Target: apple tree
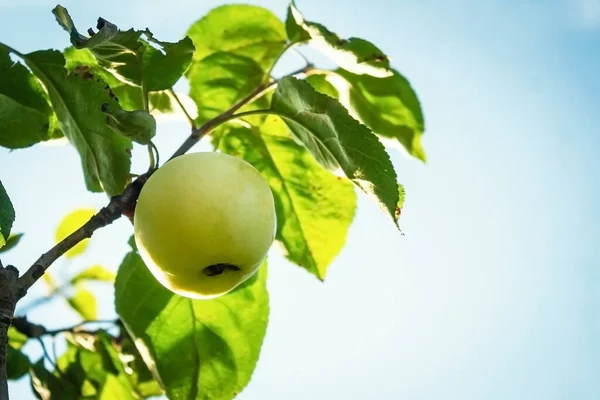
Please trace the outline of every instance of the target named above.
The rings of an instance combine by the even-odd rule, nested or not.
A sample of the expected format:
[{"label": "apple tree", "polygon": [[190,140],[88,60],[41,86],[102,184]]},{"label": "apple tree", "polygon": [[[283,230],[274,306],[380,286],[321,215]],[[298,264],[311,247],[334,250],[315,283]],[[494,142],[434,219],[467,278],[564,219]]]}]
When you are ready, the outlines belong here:
[{"label": "apple tree", "polygon": [[[397,228],[405,193],[385,148],[389,142],[401,146],[410,157],[426,162],[421,140],[425,124],[419,101],[408,80],[392,66],[384,52],[365,38],[341,37],[318,22],[307,20],[292,1],[283,22],[271,11],[254,5],[231,4],[214,8],[190,26],[185,37],[175,42],[160,41],[149,29],[122,28],[101,17],[94,28],[82,29],[60,4],[51,10],[59,28],[66,32],[64,49],[43,49],[24,54],[6,42],[0,42],[0,146],[19,152],[43,142],[64,140],[77,151],[85,186],[76,189],[105,194],[108,202],[99,211],[77,210],[58,227],[55,247],[39,250],[40,257],[27,266],[0,265],[0,400],[9,399],[8,381],[30,376],[32,392],[40,399],[140,399],[162,395],[172,399],[233,399],[248,384],[259,358],[268,323],[267,254],[272,242],[282,249],[289,261],[323,281],[329,266],[345,245],[347,233],[355,215],[357,190],[366,194]],[[261,180],[241,180],[236,189],[257,193],[240,204],[256,205],[267,192],[275,216],[268,244],[257,251],[265,253],[251,273],[208,299],[179,293],[156,278],[141,251],[136,218],[150,226],[178,204],[164,205],[157,200],[167,188],[166,179],[157,180],[142,206],[145,185],[174,162],[188,156],[198,141],[208,140],[215,152],[229,155],[260,174]],[[95,231],[124,216],[132,222],[129,249],[115,275],[98,264],[71,276],[70,284],[92,279],[114,284],[116,320],[95,322],[95,297],[82,288],[65,301],[82,316],[80,325],[52,330],[15,313],[16,306],[34,284],[52,285],[50,266],[59,258],[80,253]],[[216,200],[218,189],[209,190],[192,175],[215,174],[218,162],[206,171],[193,162],[169,175],[167,180],[184,187],[193,201],[217,204],[212,212],[190,214],[187,237],[170,241],[171,264],[204,267],[201,255],[209,248],[249,255],[249,229],[232,229],[232,245],[213,242],[225,225],[241,219],[214,218],[229,202]],[[190,123],[190,135],[172,155],[162,153],[152,140],[162,132],[155,116],[178,112]],[[0,181],[0,256],[6,260],[25,232],[12,232],[16,214],[8,194]],[[21,348],[29,341],[37,341],[46,336],[63,336],[67,345],[63,354],[32,359]],[[131,155],[135,145],[148,149],[148,169],[132,172]],[[298,68],[276,76],[274,69],[283,54],[297,54]],[[336,68],[320,67],[301,54],[303,47],[324,55]],[[206,279],[180,268],[180,272],[192,287],[195,279]],[[188,94],[177,93],[173,87],[183,79],[189,86]],[[225,269],[211,266],[206,276],[221,275]],[[250,191],[261,181],[269,191]],[[194,230],[210,233],[195,241]],[[184,242],[195,252],[183,255]],[[141,218],[135,211],[138,204],[145,209]],[[262,221],[252,220],[258,232]]]}]

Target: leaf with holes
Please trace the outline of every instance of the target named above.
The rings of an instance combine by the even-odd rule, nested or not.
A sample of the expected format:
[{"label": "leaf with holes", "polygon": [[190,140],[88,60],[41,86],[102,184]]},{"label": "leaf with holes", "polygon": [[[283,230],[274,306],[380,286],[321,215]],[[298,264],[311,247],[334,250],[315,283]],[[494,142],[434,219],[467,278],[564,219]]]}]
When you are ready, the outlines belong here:
[{"label": "leaf with holes", "polygon": [[307,82],[291,77],[287,77],[280,80],[272,100],[271,111],[283,119],[297,140],[304,144],[318,162],[328,169],[335,170],[339,168],[385,212],[391,216],[397,226],[396,208],[399,198],[396,173],[389,157],[384,147],[370,130],[349,115],[347,109],[336,100],[317,91]]},{"label": "leaf with holes", "polygon": [[213,9],[203,17],[197,21],[188,29],[187,34],[193,41],[196,51],[193,58],[195,62],[203,59],[213,53],[220,51],[228,52],[253,59],[265,72],[270,70],[285,49],[287,41],[284,24],[269,10],[255,5],[236,4],[219,6]]},{"label": "leaf with holes", "polygon": [[242,158],[258,169],[268,182],[274,195],[278,222],[276,239],[282,244],[286,251],[287,258],[306,269],[320,279],[324,279],[328,268],[345,244],[348,231],[354,217],[356,206],[356,196],[352,183],[324,169],[318,164],[307,150],[290,138],[287,126],[277,117],[270,115],[263,125],[252,129],[232,127],[220,139],[219,150]]},{"label": "leaf with holes", "polygon": [[87,188],[94,192],[103,191],[110,195],[120,194],[130,178],[130,154],[132,146],[131,140],[115,134],[105,123],[106,115],[102,112],[103,104],[109,104],[113,107],[119,106],[105,89],[106,84],[98,79],[88,79],[86,75],[74,72],[67,75],[64,56],[59,51],[46,50],[25,54],[26,63],[47,88],[50,99],[58,117],[62,131],[79,152]]},{"label": "leaf with holes", "polygon": [[119,269],[115,285],[116,310],[148,366],[165,389],[167,397],[209,400],[222,400],[233,399],[248,383],[255,368],[266,331],[269,309],[266,285],[266,262],[257,274],[230,293],[211,300],[193,300],[175,295],[157,282],[136,252],[132,251],[124,259]]},{"label": "leaf with holes", "polygon": [[346,39],[340,37],[335,33],[327,29],[324,25],[306,20],[292,1],[288,9],[286,24],[287,34],[292,42],[307,42],[327,56],[341,67],[356,74],[367,74],[378,77],[391,76],[389,59],[383,52],[371,42],[361,38],[353,37]]},{"label": "leaf with holes", "polygon": [[[57,6],[53,11],[60,25],[70,34],[71,42],[77,49],[88,48],[98,61],[100,66],[109,70],[119,77],[121,81],[142,88],[143,93],[171,88],[184,73],[189,66],[195,49],[191,39],[186,37],[177,42],[166,42],[155,39],[149,29],[143,32],[130,29],[126,31],[121,31],[113,24],[103,19],[99,20],[98,27],[99,31],[90,37],[83,36],[76,28],[65,7]],[[161,49],[160,50],[150,45],[150,41]],[[146,34],[147,40],[141,38],[142,34]]]}]

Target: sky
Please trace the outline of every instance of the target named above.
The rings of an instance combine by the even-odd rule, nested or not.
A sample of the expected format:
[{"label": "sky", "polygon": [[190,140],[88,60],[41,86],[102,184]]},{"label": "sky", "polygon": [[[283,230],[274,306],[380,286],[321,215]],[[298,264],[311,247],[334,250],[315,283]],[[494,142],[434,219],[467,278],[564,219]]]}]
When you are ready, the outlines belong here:
[{"label": "sky", "polygon": [[[393,65],[410,80],[422,103],[426,126],[423,143],[429,159],[425,165],[392,148],[388,151],[408,194],[400,223],[406,236],[400,236],[376,206],[359,193],[358,211],[345,247],[330,268],[324,284],[285,260],[275,246],[271,252],[268,284],[271,306],[270,322],[258,365],[251,382],[237,399],[329,400],[334,399],[423,400],[600,399],[600,245],[600,173],[598,126],[600,122],[600,0],[412,1],[336,1],[296,0],[296,4],[307,19],[320,22],[342,36],[358,36],[370,40],[389,55]],[[54,229],[63,216],[77,207],[102,207],[107,197],[85,191],[77,153],[69,146],[38,146],[13,152],[0,149],[0,176],[18,212],[13,231],[26,233],[22,243],[2,260],[23,270],[52,244]],[[63,1],[79,27],[92,26],[99,15],[122,27],[150,28],[160,40],[175,41],[182,37],[190,24],[223,1],[188,2],[183,0],[106,2]],[[0,1],[0,40],[22,51],[67,47],[69,38],[50,14],[55,3],[41,0]],[[125,218],[95,234],[85,255],[71,261],[58,261],[50,270],[57,279],[96,262],[115,270],[126,250],[132,226]],[[29,319],[52,328],[68,326],[79,318],[59,300],[29,312]],[[160,123],[156,142],[163,155],[169,155],[189,133],[185,120]],[[99,318],[113,316],[110,287],[99,285],[93,289],[102,294]],[[26,380],[10,384],[14,399],[33,399]],[[287,1],[250,1],[285,17]],[[46,292],[39,281],[21,307]],[[143,154],[135,153],[133,170],[143,171],[146,161]],[[298,60],[288,59],[277,71],[293,70]],[[27,350],[39,357],[39,349],[33,344]],[[210,149],[199,144],[193,151]]]}]

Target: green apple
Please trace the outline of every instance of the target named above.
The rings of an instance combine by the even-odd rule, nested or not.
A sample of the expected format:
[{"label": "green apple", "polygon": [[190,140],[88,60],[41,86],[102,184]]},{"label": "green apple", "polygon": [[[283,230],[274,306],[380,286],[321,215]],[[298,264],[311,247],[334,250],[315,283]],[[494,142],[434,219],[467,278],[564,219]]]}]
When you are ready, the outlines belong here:
[{"label": "green apple", "polygon": [[273,195],[267,182],[255,167],[240,158],[218,152],[198,152],[180,156],[167,162],[152,174],[141,190],[134,213],[134,236],[140,255],[151,272],[160,283],[173,292],[186,297],[197,299],[209,299],[228,293],[256,273],[266,256],[274,240],[277,222]]}]

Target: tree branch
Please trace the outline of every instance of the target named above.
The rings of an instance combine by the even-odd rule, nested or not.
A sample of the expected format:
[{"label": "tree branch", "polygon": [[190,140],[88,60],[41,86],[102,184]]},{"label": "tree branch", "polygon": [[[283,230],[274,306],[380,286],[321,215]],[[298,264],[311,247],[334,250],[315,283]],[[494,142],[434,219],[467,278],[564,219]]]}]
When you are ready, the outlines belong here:
[{"label": "tree branch", "polygon": [[18,270],[9,264],[7,267],[0,267],[0,400],[8,400],[9,398],[6,362],[6,350],[8,342],[8,329],[12,322],[17,302],[24,294],[19,288],[18,281]]},{"label": "tree branch", "polygon": [[142,187],[154,170],[151,170],[138,177],[135,181],[128,185],[121,194],[112,198],[107,206],[103,207],[98,213],[93,216],[82,226],[64,239],[47,252],[41,255],[23,275],[18,281],[20,290],[24,293],[43,275],[50,265],[67,251],[83,240],[91,237],[96,230],[109,224],[115,221],[123,214],[132,215],[134,206]]},{"label": "tree branch", "polygon": [[[29,288],[43,275],[50,265],[70,249],[83,240],[91,237],[96,230],[112,223],[123,215],[133,220],[135,205],[140,192],[144,184],[156,169],[151,169],[147,172],[138,176],[136,180],[129,184],[120,195],[112,197],[109,203],[79,228],[37,259],[20,278],[18,274],[18,270],[10,265],[5,268],[0,264],[0,400],[9,400],[8,385],[6,373],[6,347],[8,343],[8,329],[12,323],[17,302],[24,296]],[[188,151],[203,137],[223,122],[251,113],[234,114],[239,109],[263,95],[271,88],[277,84],[277,80],[273,79],[260,85],[227,110],[197,128],[193,125],[191,134],[175,152],[170,159],[184,154]],[[27,323],[27,329],[40,328],[32,335],[54,334],[64,330],[50,332],[38,325]],[[310,73],[314,68],[310,64],[286,76]],[[23,330],[25,319],[15,319],[15,327],[20,326]]]},{"label": "tree branch", "polygon": [[[192,131],[190,135],[184,142],[174,153],[169,160],[173,159],[184,154],[188,151],[200,140],[217,126],[226,121],[230,120],[234,113],[245,105],[252,102],[266,93],[269,89],[277,84],[278,80],[271,80],[271,81],[260,84],[252,91],[227,110],[216,117],[208,121],[198,128],[192,128]],[[285,76],[293,76],[308,73],[315,68],[311,64],[307,64],[306,66],[288,74]]]}]

